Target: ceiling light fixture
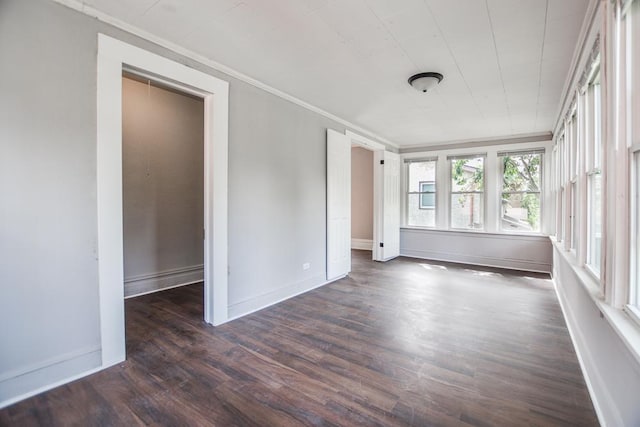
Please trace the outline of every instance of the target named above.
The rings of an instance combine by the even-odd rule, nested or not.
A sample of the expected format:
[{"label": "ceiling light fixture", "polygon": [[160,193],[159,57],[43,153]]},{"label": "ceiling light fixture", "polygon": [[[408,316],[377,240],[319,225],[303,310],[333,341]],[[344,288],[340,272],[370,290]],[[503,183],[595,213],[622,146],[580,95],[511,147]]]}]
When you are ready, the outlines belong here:
[{"label": "ceiling light fixture", "polygon": [[408,79],[408,83],[412,86],[417,90],[421,92],[425,93],[430,90],[438,84],[443,80],[443,75],[439,73],[435,72],[422,72],[424,73],[419,73],[412,76]]}]

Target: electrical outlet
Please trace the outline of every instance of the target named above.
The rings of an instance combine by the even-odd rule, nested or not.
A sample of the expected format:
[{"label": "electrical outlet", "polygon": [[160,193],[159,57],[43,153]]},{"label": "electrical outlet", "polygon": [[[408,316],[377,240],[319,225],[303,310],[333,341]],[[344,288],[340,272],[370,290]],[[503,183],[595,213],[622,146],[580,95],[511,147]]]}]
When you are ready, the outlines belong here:
[{"label": "electrical outlet", "polygon": [[309,270],[311,265],[310,263],[303,263],[302,268],[304,270]]}]

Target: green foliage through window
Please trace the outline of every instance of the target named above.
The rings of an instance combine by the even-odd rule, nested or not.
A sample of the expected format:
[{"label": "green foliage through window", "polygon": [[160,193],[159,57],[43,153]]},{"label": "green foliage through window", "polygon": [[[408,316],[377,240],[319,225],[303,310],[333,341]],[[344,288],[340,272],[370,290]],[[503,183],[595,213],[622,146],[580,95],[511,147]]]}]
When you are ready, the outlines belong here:
[{"label": "green foliage through window", "polygon": [[[522,154],[501,157],[503,171],[502,208],[503,224],[509,224],[510,228],[528,229],[535,231],[540,229],[540,201],[541,167],[542,156],[538,153],[526,153]],[[524,213],[520,216],[514,213],[526,211],[526,219]]]}]

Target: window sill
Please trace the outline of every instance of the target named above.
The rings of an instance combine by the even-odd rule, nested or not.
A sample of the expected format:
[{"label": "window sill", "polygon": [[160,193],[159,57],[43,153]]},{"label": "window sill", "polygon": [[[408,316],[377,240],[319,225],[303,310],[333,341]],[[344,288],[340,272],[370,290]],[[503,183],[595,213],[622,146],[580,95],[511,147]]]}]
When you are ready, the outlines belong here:
[{"label": "window sill", "polygon": [[564,248],[562,242],[558,242],[556,238],[551,235],[549,238],[558,251],[564,258],[566,262],[570,265],[572,269],[579,279],[580,282],[593,299],[598,301],[602,301],[604,297],[600,289],[599,283],[595,279],[592,274],[585,268],[579,265],[577,259],[575,250],[573,249],[568,250]]},{"label": "window sill", "polygon": [[640,326],[632,319],[627,311],[623,309],[618,309],[605,302],[599,283],[588,269],[579,265],[576,258],[572,252],[566,250],[562,247],[562,243],[557,241],[555,237],[550,237],[552,243],[559,253],[570,266],[582,285],[596,305],[600,312],[628,349],[638,364],[640,364]]}]

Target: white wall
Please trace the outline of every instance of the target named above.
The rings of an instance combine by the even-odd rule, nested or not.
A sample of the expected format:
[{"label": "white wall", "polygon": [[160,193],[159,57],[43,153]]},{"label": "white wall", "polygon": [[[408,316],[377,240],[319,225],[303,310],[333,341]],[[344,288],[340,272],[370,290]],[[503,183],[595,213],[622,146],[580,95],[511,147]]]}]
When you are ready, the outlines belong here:
[{"label": "white wall", "polygon": [[[325,283],[326,255],[326,128],[344,131],[346,126],[277,96],[73,10],[46,0],[1,0],[0,9],[0,201],[0,362],[0,405],[101,365],[98,293],[96,174],[96,81],[97,33],[108,35],[230,82],[229,165],[229,316],[237,316]],[[310,263],[310,269],[303,270],[302,263]]]},{"label": "white wall", "polygon": [[416,229],[401,229],[400,239],[401,255],[411,257],[436,260],[488,266],[529,271],[550,272],[552,264],[551,245],[548,237],[544,236],[522,235],[511,235],[492,233],[486,233]]},{"label": "white wall", "polygon": [[373,151],[358,147],[352,147],[351,152],[351,183],[352,187],[351,192],[351,221],[352,239],[371,241],[373,240]]},{"label": "white wall", "polygon": [[123,78],[123,221],[125,296],[128,296],[203,279],[203,245],[204,119],[204,105],[202,99],[176,92],[128,78]]},{"label": "white wall", "polygon": [[[587,381],[594,405],[604,426],[640,426],[640,364],[613,327],[609,316],[625,316],[621,312],[603,304],[599,305],[596,301],[596,292],[590,292],[576,271],[583,271],[581,267],[576,267],[563,250],[554,245],[553,257],[554,265],[553,275],[557,291],[569,329]],[[607,316],[603,315],[603,310],[607,310]]]}]

